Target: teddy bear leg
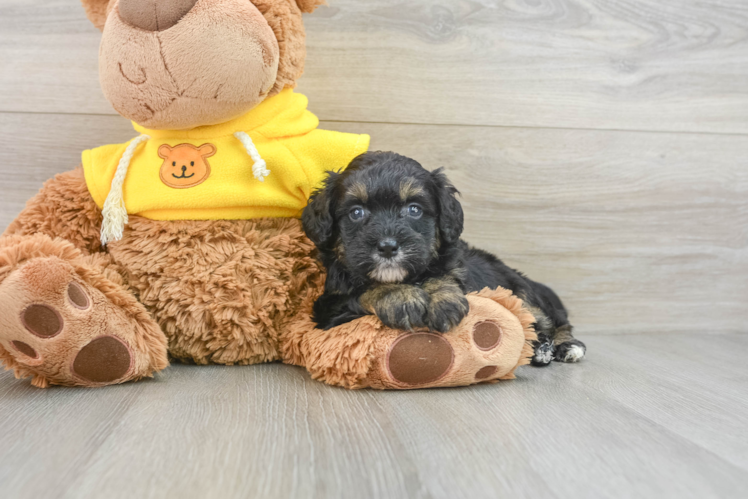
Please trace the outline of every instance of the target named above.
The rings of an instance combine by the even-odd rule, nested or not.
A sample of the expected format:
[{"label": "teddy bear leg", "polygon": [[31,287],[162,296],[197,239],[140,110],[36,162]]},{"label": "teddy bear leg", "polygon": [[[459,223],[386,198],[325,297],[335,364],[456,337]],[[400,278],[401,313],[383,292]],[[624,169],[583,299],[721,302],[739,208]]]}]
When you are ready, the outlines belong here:
[{"label": "teddy bear leg", "polygon": [[506,290],[488,290],[468,296],[470,311],[460,324],[444,335],[426,331],[406,332],[385,328],[375,316],[367,316],[326,331],[314,329],[311,320],[301,318],[290,327],[282,342],[286,362],[306,366],[314,378],[330,384],[351,388],[401,389],[460,386],[513,378],[514,369],[529,362],[535,337],[532,325],[534,318],[522,305],[522,301]]},{"label": "teddy bear leg", "polygon": [[17,378],[32,377],[32,384],[39,387],[54,385],[81,386],[104,386],[147,377],[167,366],[166,338],[156,323],[126,287],[108,255],[100,254],[86,256],[70,242],[41,235],[28,236],[16,235],[0,238],[0,362],[14,371]]}]

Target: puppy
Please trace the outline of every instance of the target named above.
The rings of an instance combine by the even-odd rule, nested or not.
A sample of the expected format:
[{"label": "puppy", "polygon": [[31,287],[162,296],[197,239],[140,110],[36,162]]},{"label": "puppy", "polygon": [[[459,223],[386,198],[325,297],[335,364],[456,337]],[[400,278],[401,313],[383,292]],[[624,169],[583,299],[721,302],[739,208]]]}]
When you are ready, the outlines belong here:
[{"label": "puppy", "polygon": [[314,319],[320,328],[328,329],[368,314],[375,314],[386,326],[406,330],[421,326],[443,333],[460,323],[469,310],[466,293],[483,289],[504,287],[523,299],[536,318],[535,329],[538,335],[532,364],[543,366],[552,361],[577,362],[587,353],[585,345],[573,337],[566,310],[558,297],[549,287],[531,280],[487,252],[473,248],[459,238],[463,229],[463,210],[456,197],[457,191],[440,170],[429,172],[416,161],[391,152],[372,152],[360,155],[341,173],[330,172],[323,186],[313,193],[301,217],[305,232],[318,248],[320,257],[328,272],[324,293],[314,304]]}]

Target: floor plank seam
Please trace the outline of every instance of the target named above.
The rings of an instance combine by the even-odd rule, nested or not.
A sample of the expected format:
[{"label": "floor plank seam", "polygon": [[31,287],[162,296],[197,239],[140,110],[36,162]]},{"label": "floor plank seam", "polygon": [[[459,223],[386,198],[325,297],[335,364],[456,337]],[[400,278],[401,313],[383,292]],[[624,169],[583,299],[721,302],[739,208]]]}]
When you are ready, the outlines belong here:
[{"label": "floor plank seam", "polygon": [[[371,121],[363,120],[347,120],[329,119],[318,116],[321,122],[331,123],[350,124],[394,125],[437,127],[484,128],[507,129],[546,130],[598,132],[629,133],[683,135],[719,136],[736,137],[748,137],[748,132],[725,132],[682,130],[627,129],[578,127],[515,125],[478,124],[446,123],[406,122]],[[76,116],[121,117],[115,113],[77,113],[55,112],[0,110],[0,114],[19,115],[39,115]]]}]

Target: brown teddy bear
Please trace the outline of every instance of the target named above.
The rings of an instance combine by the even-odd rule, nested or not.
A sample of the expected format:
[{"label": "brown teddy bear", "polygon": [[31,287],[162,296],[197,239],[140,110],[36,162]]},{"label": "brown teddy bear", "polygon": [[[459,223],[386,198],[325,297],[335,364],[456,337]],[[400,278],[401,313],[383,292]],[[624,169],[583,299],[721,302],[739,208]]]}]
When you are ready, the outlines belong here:
[{"label": "brown teddy bear", "polygon": [[100,79],[105,95],[119,113],[132,120],[138,136],[128,143],[104,146],[83,152],[81,167],[50,179],[0,238],[0,361],[19,378],[31,377],[35,386],[61,385],[100,386],[141,379],[167,367],[169,358],[199,364],[251,364],[278,360],[306,367],[315,378],[344,387],[406,388],[463,385],[512,377],[515,368],[530,359],[533,317],[508,290],[487,290],[470,296],[470,313],[456,329],[444,335],[390,330],[371,315],[327,331],[318,330],[310,318],[312,304],[322,291],[325,275],[297,218],[326,171],[343,168],[369,145],[369,136],[318,130],[318,119],[306,109],[307,99],[292,90],[303,69],[306,45],[301,12],[312,12],[323,0],[82,0],[89,19],[103,31],[100,53]]}]

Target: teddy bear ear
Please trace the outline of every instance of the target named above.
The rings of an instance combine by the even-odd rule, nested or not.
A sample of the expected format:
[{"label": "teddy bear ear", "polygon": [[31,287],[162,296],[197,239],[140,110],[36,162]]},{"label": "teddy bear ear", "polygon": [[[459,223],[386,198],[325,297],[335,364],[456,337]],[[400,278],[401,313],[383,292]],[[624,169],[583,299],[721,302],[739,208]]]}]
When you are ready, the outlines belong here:
[{"label": "teddy bear ear", "polygon": [[99,30],[103,30],[104,25],[107,17],[109,4],[114,2],[114,0],[81,0],[85,11],[88,18]]},{"label": "teddy bear ear", "polygon": [[296,2],[301,11],[305,13],[311,13],[319,6],[327,3],[326,0],[296,0]]},{"label": "teddy bear ear", "polygon": [[212,144],[208,143],[204,144],[202,144],[198,149],[200,155],[204,157],[209,157],[215,155],[216,151],[216,147]]},{"label": "teddy bear ear", "polygon": [[158,151],[158,155],[163,159],[167,159],[170,155],[173,148],[166,144],[162,144],[159,148]]}]

